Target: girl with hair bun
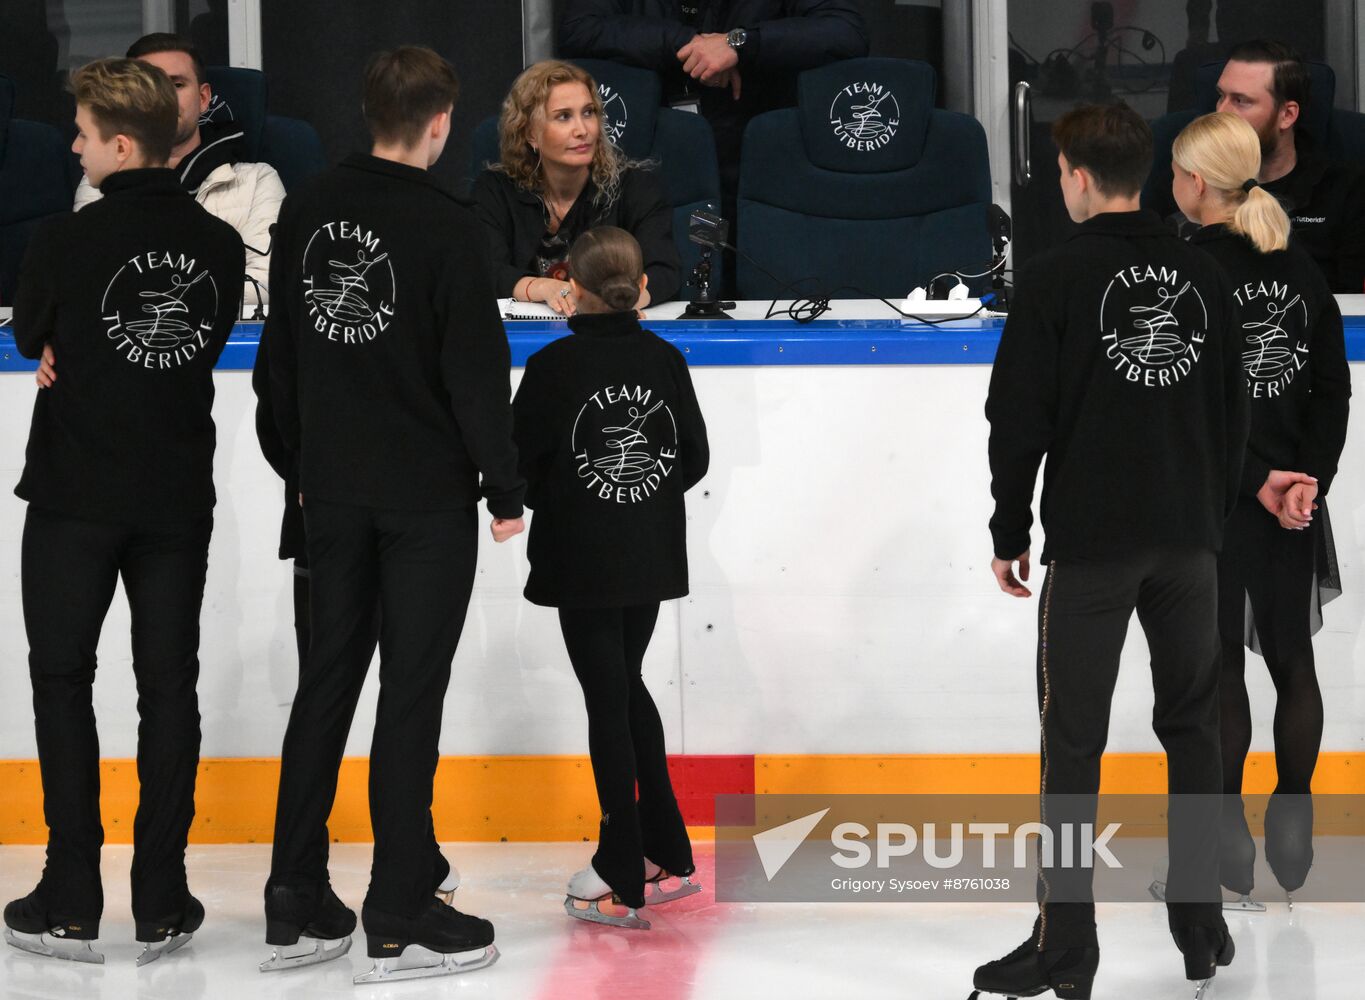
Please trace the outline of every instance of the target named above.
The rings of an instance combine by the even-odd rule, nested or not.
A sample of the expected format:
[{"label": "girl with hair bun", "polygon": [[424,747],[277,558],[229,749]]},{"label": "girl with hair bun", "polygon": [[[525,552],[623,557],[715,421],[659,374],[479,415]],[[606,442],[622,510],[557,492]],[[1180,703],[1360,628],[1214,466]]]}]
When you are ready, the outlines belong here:
[{"label": "girl with hair bun", "polygon": [[[575,307],[569,323],[572,333],[530,356],[514,401],[515,434],[533,516],[528,546],[531,568],[524,594],[532,603],[557,609],[568,655],[581,686],[587,711],[589,748],[602,815],[598,848],[589,865],[570,879],[565,905],[571,916],[622,927],[648,928],[636,911],[645,904],[646,883],[655,884],[650,904],[694,893],[692,847],[668,776],[662,722],[640,673],[661,603],[688,594],[684,493],[702,478],[710,462],[706,430],[682,353],[640,325],[635,307],[648,286],[640,246],[627,231],[601,226],[579,236],[569,252],[570,288]],[[604,913],[598,904],[614,895],[629,914]],[[663,882],[672,876],[683,880],[667,890]]]},{"label": "girl with hair bun", "polygon": [[[1214,256],[1230,277],[1238,310],[1252,420],[1238,503],[1228,522],[1218,566],[1221,652],[1220,704],[1225,803],[1223,819],[1221,881],[1250,905],[1255,849],[1240,800],[1245,759],[1251,743],[1251,718],[1244,673],[1244,645],[1263,655],[1277,692],[1273,739],[1279,780],[1265,813],[1266,857],[1278,882],[1290,894],[1304,883],[1312,860],[1312,803],[1309,793],[1323,730],[1323,709],[1310,636],[1322,626],[1321,605],[1341,593],[1340,579],[1325,501],[1345,442],[1350,391],[1341,314],[1315,261],[1289,241],[1290,222],[1276,199],[1257,184],[1261,152],[1255,129],[1233,114],[1215,113],[1196,119],[1179,134],[1173,146],[1173,193],[1183,213],[1204,227],[1190,240]],[[1277,503],[1271,484],[1286,477],[1298,480]]]}]

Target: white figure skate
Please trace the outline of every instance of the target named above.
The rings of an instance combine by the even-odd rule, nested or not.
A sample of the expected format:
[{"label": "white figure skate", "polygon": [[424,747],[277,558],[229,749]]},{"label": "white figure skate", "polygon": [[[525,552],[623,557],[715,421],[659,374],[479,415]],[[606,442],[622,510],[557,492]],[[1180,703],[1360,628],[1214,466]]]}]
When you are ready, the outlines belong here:
[{"label": "white figure skate", "polygon": [[[650,922],[638,916],[636,908],[628,907],[628,915],[623,916],[601,912],[600,903],[614,898],[613,890],[596,872],[590,865],[574,875],[569,881],[564,906],[567,914],[577,919],[628,929],[650,929]],[[580,907],[578,903],[586,903],[587,907]]]}]

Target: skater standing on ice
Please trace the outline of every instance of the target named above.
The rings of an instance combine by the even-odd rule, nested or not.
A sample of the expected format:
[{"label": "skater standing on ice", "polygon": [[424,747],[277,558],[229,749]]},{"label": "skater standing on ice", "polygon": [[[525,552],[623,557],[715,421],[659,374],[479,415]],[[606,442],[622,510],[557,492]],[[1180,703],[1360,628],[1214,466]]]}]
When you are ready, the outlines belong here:
[{"label": "skater standing on ice", "polygon": [[[529,359],[514,402],[518,448],[534,514],[528,547],[531,570],[524,594],[534,604],[557,608],[568,655],[583,690],[589,725],[589,747],[602,815],[598,848],[590,865],[570,879],[565,909],[573,916],[623,927],[648,928],[636,912],[645,902],[646,882],[657,886],[649,902],[662,902],[700,890],[687,878],[694,870],[691,846],[669,779],[661,720],[640,673],[661,603],[688,594],[684,495],[707,471],[709,455],[705,426],[682,353],[640,326],[634,307],[647,285],[639,243],[625,230],[603,226],[579,236],[568,255],[575,312],[568,322],[573,334],[543,348]],[[629,911],[627,917],[603,913],[598,904],[614,894]],[[663,879],[681,877],[682,884],[664,891]]]},{"label": "skater standing on ice", "polygon": [[[1220,698],[1224,798],[1220,870],[1222,885],[1242,895],[1241,908],[1264,909],[1251,901],[1255,849],[1241,801],[1244,763],[1251,742],[1251,718],[1245,679],[1245,645],[1262,654],[1277,692],[1273,731],[1278,782],[1265,814],[1266,857],[1280,885],[1289,893],[1303,885],[1312,861],[1312,804],[1310,788],[1323,730],[1323,703],[1316,676],[1311,636],[1322,624],[1321,605],[1342,592],[1325,500],[1345,443],[1351,385],[1340,312],[1329,287],[1310,255],[1289,242],[1290,222],[1280,204],[1254,181],[1260,168],[1260,144],[1252,126],[1227,113],[1202,116],[1181,132],[1173,147],[1173,194],[1184,215],[1203,226],[1190,240],[1217,259],[1232,280],[1251,412],[1251,429],[1238,499],[1229,522],[1218,564],[1221,651]],[[1314,480],[1297,484],[1281,501],[1274,493],[1280,470],[1295,470]]]},{"label": "skater standing on ice", "polygon": [[[1125,634],[1135,609],[1149,644],[1155,693],[1154,728],[1168,755],[1169,792],[1214,802],[1221,786],[1217,706],[1216,560],[1225,518],[1234,503],[1246,438],[1246,394],[1230,286],[1213,262],[1169,233],[1154,214],[1138,211],[1138,196],[1153,155],[1150,129],[1124,105],[1071,110],[1054,124],[1064,201],[1080,232],[1024,269],[993,369],[986,409],[991,428],[993,570],[1004,593],[1029,597],[1031,505],[1039,464],[1046,458],[1041,508],[1047,572],[1040,599],[1037,661],[1043,816],[1059,842],[1066,822],[1093,822],[1110,709]],[[1039,914],[1031,936],[1011,954],[976,970],[975,987],[985,993],[1089,999],[1099,956],[1090,868],[1039,867]],[[1215,842],[1174,807],[1168,917],[1189,978],[1204,981],[1233,955],[1220,909]]]},{"label": "skater standing on ice", "polygon": [[186,942],[203,920],[204,909],[188,890],[184,855],[192,818],[201,733],[197,696],[199,628],[214,504],[213,369],[239,309],[243,278],[243,246],[234,230],[199,207],[166,166],[176,130],[177,100],[171,81],[160,69],[128,59],[105,59],[72,75],[78,133],[73,148],[102,200],[78,215],[59,218],[35,232],[25,258],[13,316],[16,345],[26,357],[46,356],[55,374],[36,400],[23,476],[15,492],[30,503],[23,534],[21,580],[48,843],[44,873],[34,892],[5,906],[6,938],[24,950],[83,961],[104,961],[93,949],[104,905],[100,873],[99,749],[91,693],[101,628],[120,577],[128,598],[139,715],[138,776],[142,792],[133,830],[132,905],[137,940],[146,944],[140,965]]},{"label": "skater standing on ice", "polygon": [[361,919],[376,968],[357,982],[446,974],[482,967],[496,959],[491,923],[439,904],[429,816],[442,706],[475,575],[478,499],[487,499],[497,542],[521,532],[522,492],[511,435],[509,353],[473,215],[426,172],[444,149],[459,85],[451,65],[429,49],[406,47],[374,56],[366,71],[363,108],[374,142],[372,155],[355,155],[287,197],[277,229],[266,337],[273,413],[299,479],[310,573],[311,639],[284,742],[271,876],[266,887],[267,943],[277,947],[265,970],[328,960],[345,952],[356,919],[329,888],[326,826],[348,730],[373,652],[373,615],[379,606],[380,693],[370,758],[370,807],[375,839],[373,868]]}]

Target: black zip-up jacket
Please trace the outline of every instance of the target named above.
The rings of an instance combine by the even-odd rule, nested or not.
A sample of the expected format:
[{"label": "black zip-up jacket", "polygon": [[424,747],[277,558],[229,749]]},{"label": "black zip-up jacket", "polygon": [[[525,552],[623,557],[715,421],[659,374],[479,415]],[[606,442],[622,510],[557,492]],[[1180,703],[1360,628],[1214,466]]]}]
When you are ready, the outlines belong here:
[{"label": "black zip-up jacket", "polygon": [[1290,218],[1295,239],[1318,265],[1332,292],[1344,294],[1365,294],[1365,172],[1355,165],[1331,160],[1315,150],[1311,144],[1300,141],[1296,167],[1284,177],[1263,186],[1281,202]]},{"label": "black zip-up jacket", "polygon": [[367,155],[354,155],[290,194],[282,207],[271,268],[271,307],[263,333],[275,417],[284,448],[297,459],[299,489],[308,497],[381,509],[418,510],[454,509],[474,504],[482,494],[495,517],[520,517],[523,490],[511,437],[510,353],[483,254],[484,240],[472,212],[424,170]]},{"label": "black zip-up jacket", "polygon": [[1029,549],[1032,499],[1039,463],[1046,457],[1041,505],[1045,542],[1042,561],[1122,556],[1158,545],[1219,550],[1225,518],[1236,502],[1247,433],[1247,400],[1229,282],[1213,260],[1174,236],[1154,213],[1106,213],[1087,220],[1067,242],[1029,262],[1021,272],[992,372],[986,414],[991,426],[989,451],[995,511],[990,521],[996,557],[1013,560]]},{"label": "black zip-up jacket", "polygon": [[[641,246],[652,304],[675,299],[681,285],[681,265],[673,235],[673,212],[653,171],[631,167],[622,172],[619,196],[609,203],[593,204],[598,189],[590,180],[562,221],[559,232],[568,247],[585,231],[600,226],[614,226],[630,232]],[[472,193],[476,211],[488,238],[497,296],[511,298],[517,282],[526,276],[544,276],[534,264],[546,229],[545,207],[538,193],[518,188],[507,174],[486,168],[476,179]]]},{"label": "black zip-up jacket", "polygon": [[1210,254],[1223,268],[1232,283],[1250,403],[1250,432],[1242,479],[1242,493],[1253,498],[1272,469],[1302,471],[1317,478],[1319,495],[1325,496],[1336,472],[1346,437],[1351,389],[1341,314],[1336,301],[1313,260],[1295,244],[1282,252],[1259,253],[1250,241],[1220,224],[1200,229],[1190,241]]},{"label": "black zip-up jacket", "polygon": [[[712,123],[723,174],[736,170],[744,127],[755,114],[796,104],[796,78],[800,71],[867,55],[869,48],[866,26],[855,0],[698,0],[696,27],[685,23],[679,0],[567,0],[560,18],[557,47],[565,58],[602,58],[654,70],[662,75],[666,98],[675,99],[688,91],[699,97],[701,113]],[[741,26],[749,33],[744,46],[738,50],[742,87],[740,100],[733,99],[729,88],[699,86],[685,75],[675,54],[697,34],[726,33]]]},{"label": "black zip-up jacket", "polygon": [[59,377],[52,387],[37,393],[24,471],[15,493],[36,506],[80,518],[133,524],[194,518],[209,513],[216,502],[212,473],[215,445],[213,369],[239,313],[245,256],[240,238],[230,225],[211,216],[181,187],[172,171],[160,167],[114,173],[101,185],[105,198],[78,214],[62,216],[37,229],[26,251],[12,321],[18,350],[26,357],[39,358],[46,343],[53,347]]},{"label": "black zip-up jacket", "polygon": [[534,509],[527,551],[531,568],[524,596],[538,605],[575,608],[622,607],[682,597],[688,590],[684,493],[703,477],[710,461],[707,434],[685,360],[677,349],[640,326],[633,312],[574,316],[569,321],[573,334],[552,343],[530,356],[514,402],[518,449],[529,486],[527,504]]}]

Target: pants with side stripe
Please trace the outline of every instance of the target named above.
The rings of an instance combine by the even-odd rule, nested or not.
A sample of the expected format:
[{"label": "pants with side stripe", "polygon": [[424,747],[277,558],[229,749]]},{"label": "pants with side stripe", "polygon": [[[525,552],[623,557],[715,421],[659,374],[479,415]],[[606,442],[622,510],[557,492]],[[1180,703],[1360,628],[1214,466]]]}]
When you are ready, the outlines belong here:
[{"label": "pants with side stripe", "polygon": [[[1168,881],[1168,915],[1172,928],[1195,925],[1222,926],[1217,841],[1221,771],[1218,701],[1217,575],[1215,554],[1208,550],[1156,548],[1119,557],[1055,561],[1049,566],[1040,601],[1037,675],[1041,728],[1041,779],[1043,822],[1053,831],[1058,860],[1066,855],[1059,847],[1068,822],[1074,846],[1082,823],[1093,823],[1120,655],[1135,610],[1150,648],[1154,695],[1153,728],[1168,757],[1170,871]],[[1073,866],[1040,867],[1038,890],[1042,922],[1040,949],[1096,945],[1092,869]]]}]

